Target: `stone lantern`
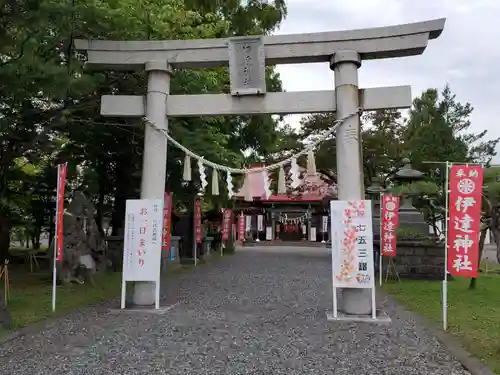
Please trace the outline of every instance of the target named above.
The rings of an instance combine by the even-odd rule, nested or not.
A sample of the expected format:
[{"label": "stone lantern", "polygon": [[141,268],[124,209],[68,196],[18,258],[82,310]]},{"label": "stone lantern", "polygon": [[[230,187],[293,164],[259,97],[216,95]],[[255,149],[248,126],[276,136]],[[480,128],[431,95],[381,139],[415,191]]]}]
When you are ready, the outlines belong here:
[{"label": "stone lantern", "polygon": [[[424,215],[413,206],[411,196],[407,196],[405,197],[401,197],[399,215],[399,228],[411,228],[423,234],[429,234],[429,227],[424,219]],[[408,185],[416,181],[422,180],[424,177],[424,173],[420,171],[413,169],[408,158],[404,158],[402,161],[404,166],[395,173],[394,180],[401,185]]]}]

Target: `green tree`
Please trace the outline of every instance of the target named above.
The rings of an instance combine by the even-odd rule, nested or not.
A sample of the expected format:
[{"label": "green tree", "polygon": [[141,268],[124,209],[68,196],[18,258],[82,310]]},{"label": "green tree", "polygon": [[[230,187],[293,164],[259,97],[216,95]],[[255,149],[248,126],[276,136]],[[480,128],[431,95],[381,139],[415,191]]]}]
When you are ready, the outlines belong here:
[{"label": "green tree", "polygon": [[[499,174],[498,168],[487,168],[496,153],[495,149],[500,139],[487,139],[487,130],[477,133],[470,133],[471,123],[469,119],[473,109],[469,103],[460,104],[447,85],[439,96],[436,89],[426,90],[420,97],[415,99],[401,139],[407,151],[411,155],[412,161],[418,168],[427,173],[427,181],[415,183],[410,186],[395,188],[396,192],[403,195],[413,195],[417,207],[424,212],[429,223],[435,227],[437,221],[445,220],[445,191],[444,184],[446,171],[444,162],[448,161],[458,163],[480,163],[486,167],[484,183],[485,187],[481,223],[481,229],[479,245],[479,261],[482,256],[487,230],[491,230],[495,238],[499,238],[499,207],[500,187],[497,186]],[[471,290],[476,287],[476,279],[472,279],[470,285]],[[437,162],[436,164],[424,163],[427,161]],[[500,249],[497,256],[500,260]]]},{"label": "green tree", "polygon": [[[457,101],[449,86],[445,86],[440,95],[436,89],[429,89],[423,92],[421,96],[415,99],[405,126],[401,139],[406,154],[411,155],[412,165],[416,168],[426,173],[428,181],[424,188],[423,185],[414,187],[415,195],[421,195],[417,200],[418,208],[424,212],[430,224],[437,229],[436,222],[443,219],[445,199],[444,188],[445,162],[465,163],[470,162],[481,163],[487,167],[496,153],[495,149],[500,139],[487,140],[487,130],[477,133],[470,132],[470,118],[473,108],[469,103],[463,104]],[[431,183],[441,188],[431,187]]]},{"label": "green tree", "polygon": [[[401,122],[402,117],[401,112],[393,110],[368,112],[362,116],[362,133],[363,167],[366,187],[370,183],[371,179],[394,169],[396,160],[400,158],[402,146],[400,140],[403,126]],[[317,167],[326,181],[336,182],[336,140],[333,136],[320,144],[315,154]],[[300,138],[304,143],[317,138],[321,132],[331,127],[335,122],[336,118],[335,114],[330,113],[326,114],[316,114],[305,117],[301,122]]]},{"label": "green tree", "polygon": [[[478,162],[487,165],[496,154],[495,149],[500,139],[488,139],[488,134],[486,130],[479,133],[470,132],[470,118],[473,108],[469,103],[463,104],[457,101],[449,86],[445,86],[440,95],[436,89],[427,89],[419,97],[415,98],[407,118],[403,117],[400,111],[390,110],[367,112],[362,119],[363,161],[366,182],[380,174],[390,174],[399,165],[402,158],[410,156],[413,167],[425,172],[435,169],[436,165],[424,163],[429,161]],[[315,114],[302,119],[300,136],[303,141],[315,137],[322,131],[331,127],[335,120],[335,114]],[[322,143],[317,151],[317,165],[321,171],[335,168],[336,150],[334,137]]]},{"label": "green tree", "polygon": [[244,1],[238,0],[186,0],[186,5],[191,9],[196,9],[203,13],[208,13],[221,15],[226,22],[227,27],[224,34],[217,35],[217,37],[224,37],[232,35],[236,36],[249,35],[267,34],[277,29],[281,22],[287,16],[287,9],[285,0],[276,0],[272,1],[262,0],[248,0]]},{"label": "green tree", "polygon": [[[424,212],[426,219],[435,229],[436,234],[439,234],[437,223],[443,220],[445,198],[444,191],[445,161],[474,162],[488,165],[496,154],[495,149],[500,139],[488,139],[487,130],[477,133],[470,132],[470,116],[473,110],[469,103],[463,104],[457,101],[449,86],[445,86],[440,95],[437,89],[426,89],[419,97],[415,98],[407,119],[403,117],[400,111],[391,110],[368,112],[362,117],[363,163],[365,184],[369,184],[371,178],[382,176],[387,187],[394,182],[393,174],[400,167],[403,158],[410,157],[413,167],[420,170],[426,174],[426,180],[401,189],[399,193],[413,196],[415,206]],[[319,114],[305,117],[302,121],[300,136],[303,141],[316,137],[320,132],[331,127],[335,120],[335,114]],[[316,162],[318,169],[335,181],[336,146],[333,137],[320,145],[316,153]],[[438,162],[433,164],[425,162]]]}]

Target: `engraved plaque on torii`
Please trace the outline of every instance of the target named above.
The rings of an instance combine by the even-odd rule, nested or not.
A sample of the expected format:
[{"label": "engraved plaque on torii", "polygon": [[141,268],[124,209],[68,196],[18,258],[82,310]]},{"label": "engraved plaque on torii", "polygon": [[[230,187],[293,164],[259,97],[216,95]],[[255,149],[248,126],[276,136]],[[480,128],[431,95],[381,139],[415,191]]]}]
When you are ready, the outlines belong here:
[{"label": "engraved plaque on torii", "polygon": [[266,90],[265,69],[265,53],[263,40],[261,36],[253,36],[249,37],[236,37],[228,39],[229,61],[229,67],[231,90],[231,95],[235,96],[252,95],[260,95],[265,94]]}]

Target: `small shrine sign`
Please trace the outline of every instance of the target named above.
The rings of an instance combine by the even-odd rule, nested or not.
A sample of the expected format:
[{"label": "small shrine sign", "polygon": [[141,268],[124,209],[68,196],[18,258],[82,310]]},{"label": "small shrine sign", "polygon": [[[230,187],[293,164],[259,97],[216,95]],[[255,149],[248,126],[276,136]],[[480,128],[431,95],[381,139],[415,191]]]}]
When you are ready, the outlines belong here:
[{"label": "small shrine sign", "polygon": [[333,280],[335,287],[344,288],[372,288],[374,284],[373,241],[373,233],[372,224],[371,205],[370,201],[361,200],[359,201],[331,201],[331,207],[333,240],[332,242]]},{"label": "small shrine sign", "polygon": [[332,272],[333,294],[333,317],[337,318],[337,288],[348,288],[371,289],[372,309],[373,319],[376,315],[374,266],[373,247],[373,235],[371,201],[367,200],[351,200],[349,201],[331,201],[330,206],[332,241]]},{"label": "small shrine sign", "polygon": [[126,291],[126,281],[155,282],[155,309],[159,309],[160,297],[160,283],[162,240],[163,218],[163,205],[164,203],[162,199],[140,199],[136,200],[126,200],[126,207],[123,263],[121,301],[121,309],[125,309]]},{"label": "small shrine sign", "polygon": [[124,244],[123,279],[126,281],[158,281],[160,274],[160,263],[162,243],[163,207],[163,200],[159,199],[155,200],[139,199],[139,200],[126,200],[126,214]]}]

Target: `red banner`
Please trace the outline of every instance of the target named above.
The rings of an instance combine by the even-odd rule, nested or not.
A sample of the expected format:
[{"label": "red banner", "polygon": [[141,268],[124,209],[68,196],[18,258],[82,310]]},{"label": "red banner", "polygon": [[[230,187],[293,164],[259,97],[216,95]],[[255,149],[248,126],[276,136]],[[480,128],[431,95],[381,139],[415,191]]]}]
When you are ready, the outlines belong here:
[{"label": "red banner", "polygon": [[64,196],[66,180],[67,168],[67,163],[58,165],[58,173],[57,190],[56,194],[57,198],[56,209],[56,232],[57,236],[55,247],[56,245],[56,257],[57,261],[63,261],[63,225],[64,203]]},{"label": "red banner", "polygon": [[477,165],[452,165],[450,171],[449,184],[448,231],[448,260],[447,268],[449,273],[455,276],[461,276],[470,278],[474,277],[478,277],[479,253],[480,222],[483,178],[483,168]]},{"label": "red banner", "polygon": [[396,232],[399,222],[399,198],[390,194],[383,194],[381,201],[381,216],[380,220],[381,230],[381,254],[384,256],[396,256],[397,237]]},{"label": "red banner", "polygon": [[195,230],[195,237],[196,243],[202,243],[202,239],[201,220],[201,199],[197,198],[196,197],[195,202],[194,218]]},{"label": "red banner", "polygon": [[171,238],[171,222],[172,200],[172,194],[165,192],[164,197],[163,220],[162,246],[162,251],[168,252],[170,248]]},{"label": "red banner", "polygon": [[245,218],[243,214],[240,214],[238,217],[238,237],[239,241],[243,242],[244,241],[245,229]]},{"label": "red banner", "polygon": [[222,232],[222,239],[223,241],[227,241],[229,237],[229,233],[231,225],[231,220],[232,210],[228,209],[224,209],[223,212]]}]

